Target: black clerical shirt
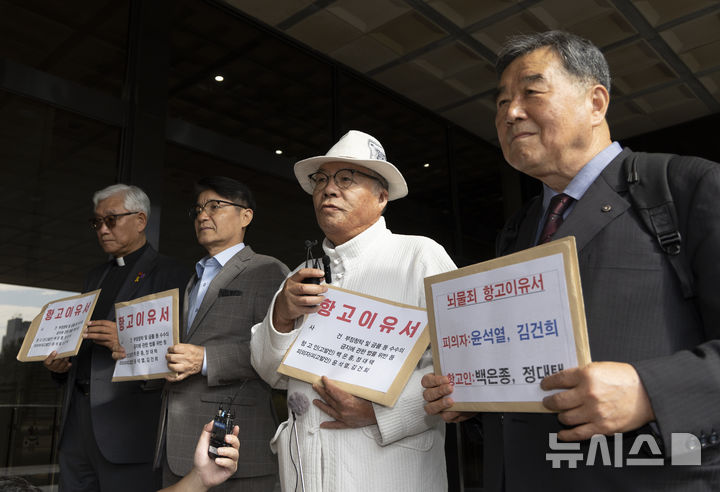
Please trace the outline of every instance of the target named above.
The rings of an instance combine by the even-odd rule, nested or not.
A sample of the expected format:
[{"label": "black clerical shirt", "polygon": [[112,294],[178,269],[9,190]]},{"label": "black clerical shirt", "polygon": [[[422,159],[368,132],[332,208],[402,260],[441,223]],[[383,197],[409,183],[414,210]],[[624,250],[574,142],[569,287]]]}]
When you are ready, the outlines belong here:
[{"label": "black clerical shirt", "polygon": [[[132,268],[148,247],[147,241],[142,247],[124,257],[124,266],[118,265],[116,257],[111,260],[100,283],[101,292],[92,315],[91,320],[107,320],[113,307],[119,291],[130,275],[134,275],[138,273]],[[80,350],[76,358],[77,370],[77,381],[83,383],[90,381],[91,373],[91,362],[92,346],[95,342],[91,340],[83,340]]]}]

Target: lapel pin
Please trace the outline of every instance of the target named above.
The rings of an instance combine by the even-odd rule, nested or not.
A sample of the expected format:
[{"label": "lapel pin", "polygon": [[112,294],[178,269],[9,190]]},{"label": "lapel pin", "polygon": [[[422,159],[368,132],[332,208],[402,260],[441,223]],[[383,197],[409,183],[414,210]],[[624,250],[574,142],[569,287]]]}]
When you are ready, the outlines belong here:
[{"label": "lapel pin", "polygon": [[143,272],[138,272],[138,273],[134,281],[136,283],[138,283],[140,279],[144,278],[145,277],[145,273]]},{"label": "lapel pin", "polygon": [[612,206],[608,204],[606,204],[601,207],[602,212],[608,212],[612,210]]}]

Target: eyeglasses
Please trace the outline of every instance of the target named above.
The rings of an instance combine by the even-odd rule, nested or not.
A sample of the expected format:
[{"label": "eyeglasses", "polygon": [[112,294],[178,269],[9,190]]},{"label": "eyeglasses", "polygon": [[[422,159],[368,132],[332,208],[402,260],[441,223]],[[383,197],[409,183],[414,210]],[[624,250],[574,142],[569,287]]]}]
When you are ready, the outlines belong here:
[{"label": "eyeglasses", "polygon": [[113,214],[107,215],[102,217],[98,216],[88,219],[89,224],[92,230],[96,230],[100,229],[103,223],[110,229],[114,228],[116,224],[119,217],[121,217],[141,213],[136,211],[134,212],[129,212],[118,214]]},{"label": "eyeglasses", "polygon": [[377,181],[385,188],[387,188],[387,184],[383,179],[355,169],[341,169],[331,176],[322,171],[317,171],[307,176],[314,184],[314,191],[320,191],[326,187],[331,177],[333,178],[337,187],[341,189],[347,189],[356,182],[353,175],[358,174],[370,178]]},{"label": "eyeglasses", "polygon": [[191,207],[188,212],[190,219],[194,221],[203,211],[209,216],[215,215],[219,210],[228,206],[233,206],[245,209],[249,208],[242,205],[228,201],[216,199],[212,199],[207,201],[204,205],[196,204]]}]

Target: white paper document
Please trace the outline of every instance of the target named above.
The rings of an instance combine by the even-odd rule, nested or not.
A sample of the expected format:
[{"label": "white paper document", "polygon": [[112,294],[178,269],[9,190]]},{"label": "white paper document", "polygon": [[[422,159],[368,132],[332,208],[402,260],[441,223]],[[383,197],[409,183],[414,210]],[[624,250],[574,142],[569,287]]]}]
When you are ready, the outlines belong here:
[{"label": "white paper document", "polygon": [[155,294],[129,302],[116,304],[116,322],[120,344],[125,348],[126,358],[117,361],[113,375],[113,381],[159,378],[171,373],[167,366],[166,354],[169,347],[173,345],[177,335],[175,326],[177,322],[177,289],[165,293]]},{"label": "white paper document", "polygon": [[550,393],[541,390],[539,384],[543,377],[579,365],[569,303],[563,255],[559,253],[431,284],[432,291],[438,351],[442,370],[454,384],[453,398],[458,402],[537,402]]},{"label": "white paper document", "polygon": [[27,357],[34,357],[47,356],[54,350],[59,354],[76,352],[85,323],[92,313],[93,305],[99,290],[86,295],[63,299],[49,303],[40,314],[41,318],[36,333],[27,353]]},{"label": "white paper document", "polygon": [[386,393],[400,372],[428,323],[425,309],[404,306],[330,287],[318,312],[311,315],[306,319],[298,336],[285,358],[284,365],[320,376]]}]

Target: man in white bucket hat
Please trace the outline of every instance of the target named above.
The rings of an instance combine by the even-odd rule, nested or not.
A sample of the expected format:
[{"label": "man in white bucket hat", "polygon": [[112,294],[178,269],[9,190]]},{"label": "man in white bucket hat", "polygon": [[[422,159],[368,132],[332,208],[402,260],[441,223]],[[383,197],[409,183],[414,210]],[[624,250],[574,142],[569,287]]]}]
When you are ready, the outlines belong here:
[{"label": "man in white bucket hat", "polygon": [[[425,353],[392,409],[348,394],[324,377],[321,385],[312,385],[277,373],[276,369],[295,338],[307,314],[317,312],[327,290],[324,284],[302,283],[307,278],[323,278],[324,271],[300,266],[288,277],[273,301],[263,322],[253,327],[251,346],[253,366],[263,379],[275,388],[287,388],[290,400],[313,402],[296,420],[301,469],[298,465],[295,438],[290,452],[291,424],[282,423],[270,445],[279,455],[282,489],[326,492],[447,490],[444,450],[444,424],[438,419],[425,415],[420,379],[433,365],[429,351]],[[425,307],[423,279],[428,276],[454,269],[455,265],[441,246],[429,238],[394,234],[387,228],[382,214],[388,201],[407,196],[408,188],[400,171],[386,160],[384,149],[378,140],[362,131],[350,130],[325,155],[302,160],[294,165],[295,174],[303,189],[312,195],[317,221],[326,236],[322,246],[330,261],[332,284],[342,288],[406,304]]]}]

